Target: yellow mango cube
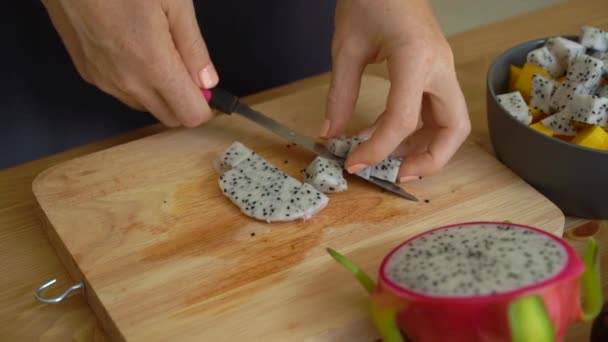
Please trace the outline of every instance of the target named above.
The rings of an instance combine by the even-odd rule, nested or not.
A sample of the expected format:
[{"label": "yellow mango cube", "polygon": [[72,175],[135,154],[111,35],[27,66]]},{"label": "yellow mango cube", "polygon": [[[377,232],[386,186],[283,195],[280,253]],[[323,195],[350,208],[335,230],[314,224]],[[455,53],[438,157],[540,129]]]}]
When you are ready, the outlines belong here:
[{"label": "yellow mango cube", "polygon": [[550,136],[553,136],[553,134],[552,130],[547,127],[540,122],[537,122],[532,124],[531,123],[530,127],[538,131],[543,134]]},{"label": "yellow mango cube", "polygon": [[589,126],[582,129],[577,134],[570,142],[582,146],[603,150],[608,150],[608,134],[605,130],[598,126],[594,125],[595,126]]},{"label": "yellow mango cube", "polygon": [[515,90],[519,90],[527,104],[529,104],[530,100],[532,84],[532,78],[534,74],[539,74],[544,76],[551,77],[549,73],[545,70],[533,64],[525,63],[523,67],[517,80],[515,84]]},{"label": "yellow mango cube", "polygon": [[537,108],[535,107],[530,107],[530,112],[532,116],[532,123],[535,123],[547,117],[548,115]]},{"label": "yellow mango cube", "polygon": [[515,86],[518,79],[521,73],[522,69],[514,65],[510,65],[509,82],[509,92],[511,92],[515,91]]}]

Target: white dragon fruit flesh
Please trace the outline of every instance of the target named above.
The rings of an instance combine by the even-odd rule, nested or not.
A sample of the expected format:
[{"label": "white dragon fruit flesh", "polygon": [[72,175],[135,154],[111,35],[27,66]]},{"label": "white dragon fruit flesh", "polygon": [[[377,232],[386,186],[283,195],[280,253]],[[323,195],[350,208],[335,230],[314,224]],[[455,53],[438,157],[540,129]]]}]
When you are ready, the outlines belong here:
[{"label": "white dragon fruit flesh", "polygon": [[527,56],[527,62],[535,65],[549,72],[552,76],[556,78],[561,76],[565,71],[565,67],[556,56],[551,53],[547,46],[543,46],[529,52]]},{"label": "white dragon fruit flesh", "polygon": [[594,90],[599,84],[604,71],[604,62],[601,60],[586,54],[582,54],[572,59],[567,70],[566,76],[569,81],[583,84],[588,89]]},{"label": "white dragon fruit flesh", "polygon": [[402,162],[401,158],[388,157],[380,163],[373,166],[371,170],[371,176],[375,178],[385,180],[393,183],[397,183],[397,178],[400,168]]},{"label": "white dragon fruit flesh", "polygon": [[538,74],[534,74],[532,78],[532,82],[531,95],[530,102],[531,106],[535,107],[541,111],[548,114],[552,113],[551,106],[551,99],[556,89],[559,84],[551,78]]},{"label": "white dragon fruit flesh", "polygon": [[347,190],[347,183],[343,175],[343,167],[336,161],[318,156],[303,170],[304,176],[304,182],[309,184],[319,191],[325,193],[335,193]]},{"label": "white dragon fruit flesh", "polygon": [[562,73],[563,74],[568,66],[571,60],[575,57],[585,53],[587,49],[582,45],[576,42],[563,37],[553,37],[548,39],[545,45],[552,54],[557,57],[563,70]]},{"label": "white dragon fruit flesh", "polygon": [[608,33],[598,28],[587,25],[582,26],[579,40],[581,44],[587,48],[592,49],[598,51],[608,51]]},{"label": "white dragon fruit flesh", "polygon": [[593,91],[584,87],[584,85],[580,83],[568,82],[564,82],[559,84],[552,97],[550,103],[550,107],[552,112],[559,112],[564,110],[569,102],[573,99],[575,94],[584,94],[588,95],[593,93]]},{"label": "white dragon fruit flesh", "polygon": [[522,341],[547,342],[562,341],[571,323],[593,320],[601,311],[603,300],[600,282],[599,253],[595,240],[590,239],[585,257],[581,259],[566,241],[552,234],[536,228],[504,222],[472,222],[439,227],[419,234],[394,247],[382,260],[377,284],[351,260],[332,249],[327,249],[330,255],[352,273],[371,296],[370,312],[375,325],[383,341],[396,341],[505,342]]},{"label": "white dragon fruit flesh", "polygon": [[573,120],[590,124],[604,127],[608,126],[608,98],[591,95],[575,95],[572,101],[569,102],[566,110],[571,116]]},{"label": "white dragon fruit flesh", "polygon": [[572,118],[571,114],[566,111],[561,111],[545,118],[540,122],[545,126],[552,130],[554,134],[565,136],[576,136],[576,129],[572,122]]},{"label": "white dragon fruit flesh", "polygon": [[602,60],[604,64],[604,71],[603,75],[604,77],[608,76],[608,52],[604,52],[596,51],[595,52],[590,54],[591,56],[596,58]]},{"label": "white dragon fruit flesh", "polygon": [[310,218],[325,207],[329,201],[326,195],[318,191],[308,184],[303,184],[288,175],[274,166],[257,154],[238,142],[234,142],[213,165],[220,174],[219,185],[222,193],[232,201],[245,215],[262,221],[271,222],[291,221],[300,219],[305,220]]},{"label": "white dragon fruit flesh", "polygon": [[498,101],[508,113],[512,116],[517,120],[527,125],[529,125],[532,121],[532,116],[528,107],[524,99],[519,91],[515,91],[507,93],[496,96]]},{"label": "white dragon fruit flesh", "polygon": [[[402,162],[401,158],[391,157],[387,157],[381,162],[375,165],[366,168],[358,172],[357,175],[359,175],[366,179],[371,177],[395,183],[397,182],[397,176]],[[337,156],[344,158],[354,151],[360,144],[368,140],[368,136],[363,135],[359,136],[346,137],[342,136],[330,139],[328,143],[328,150]]]},{"label": "white dragon fruit flesh", "polygon": [[241,143],[237,141],[230,145],[224,152],[221,157],[215,160],[213,165],[216,171],[221,174],[231,169],[231,168],[239,163],[250,155],[252,151]]},{"label": "white dragon fruit flesh", "polygon": [[351,139],[343,136],[334,138],[330,139],[327,146],[329,151],[333,154],[341,158],[345,158],[350,150]]}]

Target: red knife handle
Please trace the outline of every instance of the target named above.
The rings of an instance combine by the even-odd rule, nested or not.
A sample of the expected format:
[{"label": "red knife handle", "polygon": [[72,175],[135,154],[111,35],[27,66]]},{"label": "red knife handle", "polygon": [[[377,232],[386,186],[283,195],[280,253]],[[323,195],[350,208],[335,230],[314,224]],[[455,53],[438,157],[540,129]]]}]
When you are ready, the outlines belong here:
[{"label": "red knife handle", "polygon": [[200,89],[204,97],[209,104],[212,109],[218,110],[224,113],[229,114],[233,113],[236,109],[239,103],[238,97],[220,88],[215,88],[211,89]]}]

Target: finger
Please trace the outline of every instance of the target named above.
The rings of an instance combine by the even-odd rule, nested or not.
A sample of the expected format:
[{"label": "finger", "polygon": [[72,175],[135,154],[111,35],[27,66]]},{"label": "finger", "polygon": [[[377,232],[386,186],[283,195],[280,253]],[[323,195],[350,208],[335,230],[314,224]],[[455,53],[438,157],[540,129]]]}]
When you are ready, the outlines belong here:
[{"label": "finger", "polygon": [[423,56],[402,48],[394,52],[388,59],[389,77],[391,81],[391,86],[388,97],[386,110],[379,120],[376,129],[370,139],[359,146],[346,160],[346,168],[351,173],[357,172],[362,168],[377,164],[390,155],[405,138],[414,131],[418,123],[423,91],[426,81],[428,66]]},{"label": "finger", "polygon": [[330,137],[341,134],[344,130],[353,114],[359,93],[362,74],[369,58],[366,54],[363,46],[358,46],[356,42],[349,41],[338,46],[333,54],[332,67],[332,76],[327,99],[327,103],[326,118],[321,128],[320,133],[321,137]]},{"label": "finger", "polygon": [[104,82],[94,78],[96,86],[102,91],[114,97],[131,108],[137,110],[142,111],[146,108],[135,98],[127,93],[109,85]]},{"label": "finger", "polygon": [[176,127],[180,126],[180,123],[174,115],[167,104],[159,93],[152,89],[143,90],[140,94],[141,101],[147,110],[157,118],[160,122],[169,127]]},{"label": "finger", "polygon": [[155,62],[150,65],[146,76],[152,86],[161,96],[168,106],[169,110],[177,119],[182,124],[187,127],[195,127],[212,118],[212,113],[207,103],[201,93],[200,88],[190,75],[175,46],[170,32],[164,29],[167,25],[167,18],[165,17],[159,19],[165,21],[165,25],[161,24],[154,25],[154,32],[151,34],[158,40],[158,44],[154,46],[152,53],[152,57]]},{"label": "finger", "polygon": [[193,80],[197,83],[198,86],[207,89],[213,88],[217,85],[219,78],[211,60],[195,15],[195,9],[191,0],[173,2],[174,6],[170,8],[167,14],[174,43]]},{"label": "finger", "polygon": [[470,132],[470,122],[465,100],[457,80],[455,76],[435,82],[432,88],[437,90],[429,95],[432,113],[433,123],[436,127],[418,136],[412,138],[412,146],[428,145],[423,151],[406,157],[401,166],[399,174],[400,179],[410,179],[414,176],[427,176],[435,174],[443,168],[458,149]]}]

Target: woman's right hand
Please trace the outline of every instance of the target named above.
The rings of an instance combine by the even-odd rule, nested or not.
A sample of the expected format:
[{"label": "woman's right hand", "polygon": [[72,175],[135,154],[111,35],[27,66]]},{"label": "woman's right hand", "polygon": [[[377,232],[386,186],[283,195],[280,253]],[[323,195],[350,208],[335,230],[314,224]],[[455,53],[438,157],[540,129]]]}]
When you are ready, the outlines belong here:
[{"label": "woman's right hand", "polygon": [[212,112],[201,94],[200,88],[213,88],[220,80],[211,61],[197,22],[192,0],[42,0],[44,5],[76,68],[83,79],[135,109],[148,111],[166,125],[172,127],[180,126],[193,127],[212,119]]}]

